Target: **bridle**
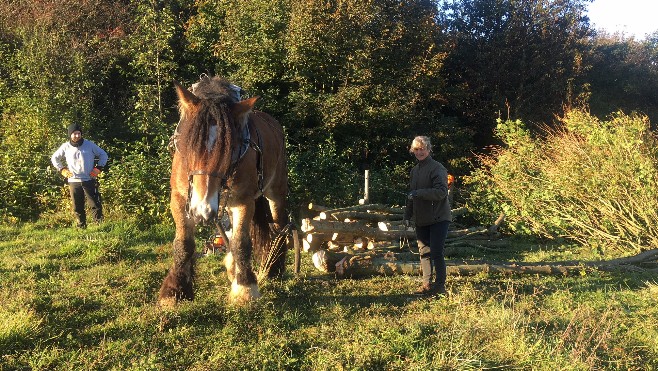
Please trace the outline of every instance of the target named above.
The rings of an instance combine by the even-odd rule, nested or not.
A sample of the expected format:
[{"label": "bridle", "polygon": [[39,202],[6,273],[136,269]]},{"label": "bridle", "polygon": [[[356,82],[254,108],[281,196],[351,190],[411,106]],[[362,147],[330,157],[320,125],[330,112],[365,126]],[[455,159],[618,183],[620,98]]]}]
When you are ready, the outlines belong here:
[{"label": "bridle", "polygon": [[[257,152],[257,165],[258,187],[259,191],[263,194],[264,178],[263,171],[262,148],[262,139],[258,128],[249,121],[247,129],[253,128],[259,142],[257,143],[250,139],[246,140],[247,148],[235,161],[230,164],[228,171],[224,174],[217,172],[210,172],[203,170],[193,170],[188,172],[188,195],[185,208],[186,214],[189,219],[190,215],[190,201],[192,197],[193,181],[195,176],[206,176],[210,178],[216,178],[220,179],[219,202],[217,215],[213,222],[223,238],[228,244],[229,240],[222,225],[221,221],[224,215],[227,204],[230,197],[231,190],[228,184],[229,179],[233,178],[241,161],[245,156],[248,149],[251,148]],[[175,147],[176,151],[179,148]]]}]

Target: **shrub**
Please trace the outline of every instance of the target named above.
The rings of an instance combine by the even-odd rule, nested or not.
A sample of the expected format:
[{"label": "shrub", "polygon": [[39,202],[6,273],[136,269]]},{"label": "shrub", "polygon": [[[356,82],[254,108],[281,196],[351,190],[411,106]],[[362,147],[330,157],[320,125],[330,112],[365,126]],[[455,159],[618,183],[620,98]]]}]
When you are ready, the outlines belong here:
[{"label": "shrub", "polygon": [[157,162],[143,151],[136,151],[119,156],[120,160],[113,163],[107,174],[101,174],[105,177],[101,180],[102,194],[105,199],[105,204],[120,213],[137,216],[141,219],[155,221],[163,221],[169,219],[169,201],[170,191],[169,178],[171,171],[171,159],[168,153],[163,153]]},{"label": "shrub", "polygon": [[566,115],[560,127],[553,129],[545,128],[542,138],[533,138],[520,121],[498,121],[497,134],[506,146],[493,148],[490,154],[480,157],[481,167],[465,180],[468,187],[467,205],[483,217],[492,218],[484,210],[496,212],[503,211],[507,214],[508,227],[517,233],[534,234],[552,238],[563,236],[581,243],[622,252],[629,250],[638,251],[648,246],[658,246],[658,231],[654,222],[658,217],[658,184],[656,176],[657,153],[655,136],[650,130],[648,118],[638,115],[615,114],[607,121],[602,121],[582,111],[572,111]]}]

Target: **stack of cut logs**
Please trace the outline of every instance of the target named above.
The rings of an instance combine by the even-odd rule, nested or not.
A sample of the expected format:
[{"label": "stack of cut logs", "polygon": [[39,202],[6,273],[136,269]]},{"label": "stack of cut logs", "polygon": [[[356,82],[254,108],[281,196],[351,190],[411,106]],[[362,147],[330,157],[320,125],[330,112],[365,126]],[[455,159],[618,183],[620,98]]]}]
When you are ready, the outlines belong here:
[{"label": "stack of cut logs", "polygon": [[405,230],[402,225],[403,207],[390,207],[379,204],[359,205],[341,208],[331,209],[313,204],[309,204],[309,210],[317,212],[317,216],[302,220],[301,231],[305,233],[305,238],[303,242],[305,252],[312,252],[325,248],[333,251],[342,250],[346,251],[350,248],[354,250],[367,249],[372,250],[378,241],[390,241],[406,237],[411,238],[414,234],[413,229]]},{"label": "stack of cut logs", "polygon": [[[303,234],[303,250],[312,254],[315,267],[322,271],[346,275],[346,269],[350,268],[349,276],[355,275],[355,269],[369,271],[373,263],[384,257],[386,261],[398,261],[394,264],[385,263],[387,272],[398,268],[404,271],[399,273],[415,273],[418,269],[416,262],[418,256],[411,255],[409,247],[416,248],[414,227],[404,228],[403,223],[404,207],[378,204],[357,205],[341,208],[330,208],[310,203],[308,208],[315,216],[303,220],[301,227]],[[446,243],[446,254],[449,255],[451,249],[467,246],[477,248],[492,249],[486,246],[498,238],[498,226],[503,222],[504,216],[503,215],[491,226],[458,229],[456,224],[452,223]],[[465,213],[465,208],[452,209],[453,218]],[[408,267],[402,260],[415,260]],[[367,270],[363,264],[370,266]]]}]

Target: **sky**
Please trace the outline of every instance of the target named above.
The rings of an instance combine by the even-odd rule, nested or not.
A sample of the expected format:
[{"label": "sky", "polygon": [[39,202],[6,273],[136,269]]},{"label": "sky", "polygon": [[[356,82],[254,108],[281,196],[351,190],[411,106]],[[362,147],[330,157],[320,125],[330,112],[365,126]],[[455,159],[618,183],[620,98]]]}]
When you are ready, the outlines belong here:
[{"label": "sky", "polygon": [[647,33],[652,33],[658,30],[658,0],[596,0],[589,5],[587,14],[590,19],[590,24],[596,29],[604,29],[609,33],[622,32],[627,36],[634,36],[636,40],[644,39]]}]

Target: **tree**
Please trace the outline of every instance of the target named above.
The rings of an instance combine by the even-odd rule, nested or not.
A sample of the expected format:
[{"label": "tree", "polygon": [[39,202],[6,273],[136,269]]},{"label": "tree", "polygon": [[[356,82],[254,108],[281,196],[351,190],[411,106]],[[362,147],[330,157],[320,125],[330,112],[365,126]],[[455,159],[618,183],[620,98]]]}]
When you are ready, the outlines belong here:
[{"label": "tree", "polygon": [[629,113],[635,111],[646,114],[654,124],[658,121],[658,60],[658,32],[643,41],[638,41],[615,35],[598,34],[592,41],[592,53],[589,62],[592,66],[587,75],[587,80],[590,84],[591,95],[589,101],[589,106],[592,112],[600,116],[608,115],[618,110],[622,110]]},{"label": "tree", "polygon": [[464,1],[444,0],[442,23],[450,36],[453,48],[446,62],[445,74],[451,87],[450,104],[478,133],[479,143],[485,144],[490,140],[495,118],[522,119],[530,124],[548,123],[566,107],[574,104],[582,89],[584,69],[583,59],[587,52],[587,38],[591,35],[588,20],[584,15],[586,0],[468,0]]},{"label": "tree", "polygon": [[90,129],[102,128],[105,122],[102,118],[97,87],[103,85],[104,74],[100,73],[99,66],[107,66],[113,56],[98,51],[103,50],[103,36],[124,18],[123,8],[112,2],[100,0],[73,1],[59,0],[47,3],[20,1],[4,2],[0,7],[0,32],[3,36],[5,50],[2,54],[3,72],[0,77],[5,88],[2,97],[2,125],[0,129],[0,149],[4,155],[0,157],[0,168],[3,174],[1,217],[5,219],[29,219],[57,205],[58,188],[62,177],[47,171],[50,167],[49,157],[59,143],[66,139],[65,129],[69,122],[75,121]]}]

